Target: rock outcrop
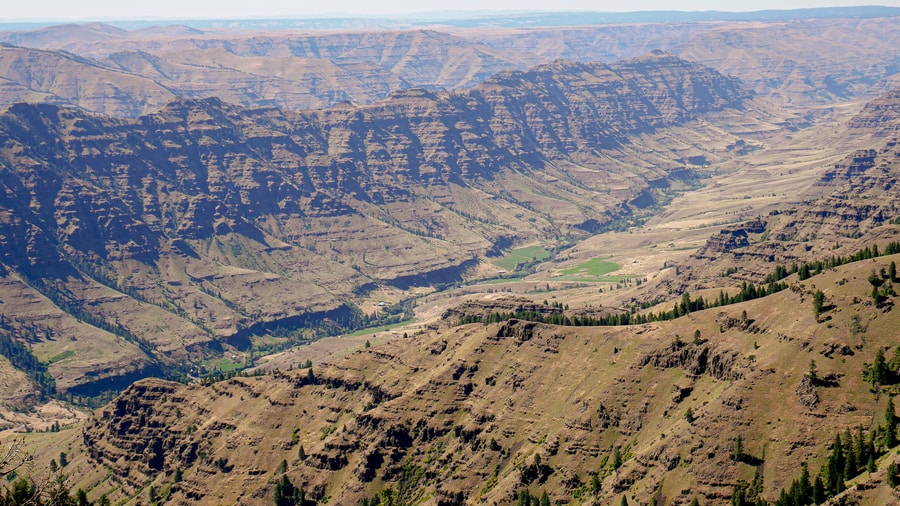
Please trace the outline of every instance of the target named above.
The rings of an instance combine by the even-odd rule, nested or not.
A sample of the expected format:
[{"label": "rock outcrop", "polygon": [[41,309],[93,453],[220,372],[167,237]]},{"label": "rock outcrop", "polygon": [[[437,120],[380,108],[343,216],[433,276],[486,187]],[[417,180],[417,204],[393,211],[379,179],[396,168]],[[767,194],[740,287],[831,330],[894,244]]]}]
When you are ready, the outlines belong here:
[{"label": "rock outcrop", "polygon": [[[300,112],[243,108],[215,99],[173,101],[158,112],[133,119],[117,119],[53,105],[15,104],[0,115],[0,260],[9,272],[70,315],[114,333],[163,366],[183,360],[191,348],[213,350],[223,342],[243,349],[251,334],[277,328],[295,329],[319,323],[347,325],[356,317],[352,301],[378,284],[402,288],[458,280],[499,246],[561,233],[584,236],[583,222],[604,223],[631,211],[624,203],[667,176],[666,170],[650,166],[640,175],[632,165],[613,166],[600,152],[717,110],[739,107],[748,96],[732,78],[658,52],[613,65],[559,61],[524,72],[502,72],[471,89],[449,92],[410,89],[368,106],[344,104],[329,109]],[[614,194],[590,190],[596,170],[629,182]],[[553,196],[543,193],[548,178],[555,178]]]}]

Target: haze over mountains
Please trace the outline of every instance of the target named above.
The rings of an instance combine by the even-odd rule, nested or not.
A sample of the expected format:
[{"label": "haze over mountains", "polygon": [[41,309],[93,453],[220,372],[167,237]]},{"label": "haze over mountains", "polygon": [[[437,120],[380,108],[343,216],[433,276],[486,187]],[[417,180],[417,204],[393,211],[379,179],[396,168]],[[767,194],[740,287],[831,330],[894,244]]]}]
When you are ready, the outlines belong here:
[{"label": "haze over mountains", "polygon": [[18,47],[2,47],[4,80],[0,89],[0,103],[35,101],[74,105],[95,112],[130,117],[154,111],[177,96],[188,98],[218,97],[231,103],[252,107],[271,106],[292,110],[327,107],[348,100],[358,104],[375,102],[402,88],[421,87],[434,90],[471,87],[503,69],[523,70],[558,59],[612,62],[660,49],[742,79],[750,89],[774,99],[817,103],[850,98],[873,89],[887,92],[898,67],[898,42],[893,18],[809,19],[771,23],[729,23],[723,22],[641,25],[614,25],[498,30],[479,29],[341,32],[249,32],[234,30],[200,30],[179,26],[129,31],[101,24],[55,26],[32,31],[0,34],[0,40]]},{"label": "haze over mountains", "polygon": [[[737,20],[632,23],[524,28],[449,26],[387,31],[256,31],[182,26],[128,30],[102,24],[69,25],[0,34],[0,362],[3,429],[54,431],[27,436],[40,470],[66,452],[71,486],[126,504],[269,504],[292,483],[306,494],[295,504],[508,504],[532,495],[561,504],[677,504],[777,500],[807,462],[814,479],[821,465],[831,504],[888,504],[900,500],[888,467],[900,457],[886,439],[883,414],[900,378],[900,357],[877,382],[870,379],[877,352],[890,358],[897,345],[894,281],[898,231],[899,19],[889,10],[789,12],[770,22],[760,13]],[[841,462],[842,482],[827,474],[834,433],[870,436],[872,464]],[[98,407],[96,413],[80,413],[72,405]]]}]

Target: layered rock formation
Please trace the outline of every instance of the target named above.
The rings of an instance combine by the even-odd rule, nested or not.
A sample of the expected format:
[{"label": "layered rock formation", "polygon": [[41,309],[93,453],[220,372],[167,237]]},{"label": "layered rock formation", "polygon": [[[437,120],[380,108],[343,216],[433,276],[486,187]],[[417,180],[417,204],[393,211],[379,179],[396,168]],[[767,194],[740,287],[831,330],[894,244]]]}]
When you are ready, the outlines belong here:
[{"label": "layered rock formation", "polygon": [[[218,97],[228,102],[252,107],[269,106],[290,109],[325,108],[344,101],[369,103],[386,98],[391,92],[412,87],[459,89],[472,86],[503,70],[522,70],[558,59],[613,62],[661,49],[745,80],[751,89],[787,106],[826,102],[868,94],[872,88],[883,90],[894,80],[899,59],[896,17],[851,19],[814,19],[762,22],[650,23],[551,28],[435,31],[427,30],[328,32],[199,30],[179,25],[129,31],[102,24],[64,25],[30,31],[0,33],[0,41],[8,45],[0,55],[0,105],[25,100],[75,105],[92,111],[131,117],[154,110],[172,95],[188,98]],[[65,67],[67,77],[55,79],[48,73]]]},{"label": "layered rock formation", "polygon": [[[614,65],[557,62],[525,72],[503,72],[470,90],[435,93],[414,88],[368,106],[343,105],[330,109],[297,113],[270,108],[244,109],[215,99],[174,101],[158,112],[128,121],[47,105],[13,105],[0,116],[0,241],[10,283],[24,283],[64,311],[124,340],[123,346],[163,364],[218,347],[219,341],[246,348],[249,334],[279,327],[293,329],[328,320],[345,325],[358,317],[352,300],[377,285],[411,286],[458,280],[484,256],[516,242],[563,235],[578,236],[634,211],[624,203],[666,179],[670,168],[631,159],[616,162],[603,155],[628,144],[631,138],[685,123],[707,112],[739,107],[748,96],[734,80],[660,52]],[[47,359],[69,349],[55,344],[46,351]],[[681,178],[686,168],[672,164]]]},{"label": "layered rock formation", "polygon": [[[616,328],[564,327],[521,321],[451,327],[366,349],[333,364],[257,377],[241,377],[206,385],[180,385],[152,380],[139,382],[98,413],[85,428],[79,452],[87,470],[100,465],[95,492],[146,496],[146,484],[170,491],[169,500],[177,502],[264,504],[271,501],[275,485],[285,475],[315,502],[357,503],[388,488],[404,503],[428,498],[438,504],[511,503],[524,489],[535,495],[546,489],[552,500],[600,504],[643,502],[659,493],[676,504],[698,499],[705,504],[728,504],[736,480],[760,470],[764,497],[771,500],[800,473],[798,462],[809,462],[812,473],[823,462],[834,433],[870,420],[883,409],[860,377],[864,362],[890,341],[897,316],[890,311],[867,317],[874,307],[859,297],[869,289],[865,276],[873,264],[867,260],[810,279],[835,305],[828,322],[816,319],[803,286],[745,304],[696,312],[671,322]],[[813,352],[828,344],[854,342],[843,326],[854,317],[866,320],[866,343],[854,355],[836,356]],[[811,352],[828,387],[818,389],[813,403],[804,384]],[[876,472],[861,493],[886,490]],[[742,456],[734,458],[734,438],[743,437]],[[593,473],[599,473],[597,489],[588,488]],[[786,313],[784,307],[807,308]]]}]

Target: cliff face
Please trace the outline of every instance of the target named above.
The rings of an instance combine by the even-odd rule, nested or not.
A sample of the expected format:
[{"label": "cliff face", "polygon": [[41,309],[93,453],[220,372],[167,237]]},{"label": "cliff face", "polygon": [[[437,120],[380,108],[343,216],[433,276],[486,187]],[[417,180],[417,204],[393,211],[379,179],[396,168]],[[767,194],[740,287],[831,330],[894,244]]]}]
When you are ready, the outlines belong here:
[{"label": "cliff face", "polygon": [[5,43],[0,52],[0,74],[6,79],[0,86],[0,104],[28,101],[75,105],[86,110],[130,118],[153,111],[176,96],[191,98],[219,97],[227,102],[252,107],[270,106],[293,110],[324,108],[343,102],[370,103],[386,98],[393,91],[413,87],[460,89],[472,86],[505,69],[524,69],[543,60],[530,60],[517,53],[499,50],[446,33],[427,30],[310,34],[287,33],[206,33],[189,29],[161,28],[152,32],[130,32],[99,24],[52,27],[38,31],[0,34]]},{"label": "cliff face", "polygon": [[[261,326],[294,328],[325,318],[340,321],[353,317],[352,300],[377,284],[404,287],[458,279],[498,245],[565,235],[583,236],[588,222],[599,226],[632,211],[625,203],[668,176],[665,168],[612,163],[600,153],[627,144],[632,137],[683,124],[708,111],[739,107],[747,96],[732,79],[665,54],[655,53],[616,65],[558,62],[529,71],[501,73],[472,90],[435,93],[414,88],[368,106],[343,105],[319,111],[287,112],[272,108],[246,109],[214,99],[174,101],[156,113],[133,119],[115,119],[51,105],[13,105],[0,116],[0,238],[3,263],[12,275],[66,312],[124,339],[138,351],[164,363],[224,342],[245,347],[248,332]],[[603,181],[617,181],[612,193]]]},{"label": "cliff face", "polygon": [[[32,31],[0,33],[0,42],[6,45],[0,53],[0,105],[22,100],[74,105],[95,112],[131,117],[153,111],[175,96],[190,98],[216,97],[247,107],[275,107],[294,110],[329,107],[346,100],[359,104],[381,101],[395,91],[408,88],[461,89],[473,86],[504,70],[523,70],[559,59],[613,62],[661,49],[742,79],[755,92],[791,106],[847,99],[882,90],[895,78],[900,58],[896,17],[870,19],[817,19],[797,21],[616,24],[578,27],[436,31],[426,30],[331,32],[197,30],[179,25],[128,31],[101,24],[55,26]],[[65,77],[53,73],[65,68]]]},{"label": "cliff face", "polygon": [[801,195],[800,202],[771,212],[765,217],[726,227],[711,237],[695,256],[703,262],[691,264],[694,277],[711,276],[739,267],[744,273],[752,272],[757,282],[772,271],[773,263],[787,265],[825,259],[838,255],[852,254],[875,241],[895,240],[896,218],[900,212],[900,195],[896,182],[900,174],[900,145],[897,134],[897,127],[900,121],[900,93],[894,90],[867,103],[846,125],[846,136],[865,148],[852,150],[841,160],[822,171],[815,182]]},{"label": "cliff face", "polygon": [[[735,482],[756,468],[763,474],[763,497],[772,500],[800,474],[798,462],[808,461],[813,471],[822,463],[835,433],[881,415],[883,409],[860,376],[865,363],[880,347],[891,344],[897,312],[877,311],[864,298],[871,262],[860,262],[814,277],[815,286],[828,292],[830,318],[818,321],[810,307],[811,292],[800,283],[771,297],[743,304],[694,313],[673,321],[629,327],[567,327],[520,321],[447,327],[360,351],[333,364],[211,383],[182,385],[147,379],[134,385],[89,420],[73,458],[99,483],[89,482],[93,492],[145,496],[142,487],[169,488],[171,502],[265,504],[272,501],[275,485],[284,473],[311,501],[355,504],[390,487],[405,503],[430,498],[436,504],[512,503],[523,489],[537,495],[545,489],[554,501],[578,500],[590,504],[619,504],[623,493],[640,503],[659,493],[669,502],[685,503],[697,496],[704,504],[727,504]],[[840,356],[833,350],[856,342],[843,325],[861,317],[867,327],[864,347]],[[807,373],[811,353],[827,382],[811,385]],[[886,490],[878,472],[859,491],[868,494]],[[743,436],[745,456],[733,459],[734,437]],[[591,473],[599,473],[599,489],[586,489]],[[617,448],[622,465],[612,469]]]}]

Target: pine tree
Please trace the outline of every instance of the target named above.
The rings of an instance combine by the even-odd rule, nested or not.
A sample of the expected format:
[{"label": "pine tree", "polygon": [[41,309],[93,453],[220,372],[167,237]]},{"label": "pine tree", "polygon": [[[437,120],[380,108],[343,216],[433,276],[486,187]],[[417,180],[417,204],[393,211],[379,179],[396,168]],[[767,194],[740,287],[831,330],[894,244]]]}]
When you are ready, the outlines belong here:
[{"label": "pine tree", "polygon": [[612,470],[616,470],[620,468],[622,463],[621,453],[620,452],[619,447],[615,447],[614,450],[612,460]]},{"label": "pine tree", "polygon": [[281,479],[276,484],[274,495],[274,502],[276,506],[293,506],[302,505],[304,501],[304,494],[302,490],[294,486],[286,475],[282,475]]},{"label": "pine tree", "polygon": [[596,474],[592,474],[591,477],[591,485],[592,491],[595,495],[596,494],[601,490],[601,482],[599,476]]},{"label": "pine tree", "polygon": [[862,467],[868,460],[868,456],[866,452],[865,440],[862,427],[858,425],[856,437],[854,439],[854,449],[853,449],[858,467]]},{"label": "pine tree", "polygon": [[821,474],[815,478],[813,485],[813,489],[812,498],[814,504],[820,504],[825,501],[827,496],[825,486],[822,480]]},{"label": "pine tree", "polygon": [[885,411],[884,441],[887,448],[892,448],[897,445],[897,422],[894,405],[892,398],[888,396],[888,404]]},{"label": "pine tree", "polygon": [[824,306],[825,296],[821,290],[817,290],[814,295],[813,302],[813,308],[814,314],[817,318],[821,314]]},{"label": "pine tree", "polygon": [[889,486],[893,488],[897,486],[900,481],[898,478],[898,471],[896,463],[892,462],[888,466],[886,479]]},{"label": "pine tree", "polygon": [[544,490],[541,495],[540,500],[540,506],[550,506],[550,500],[546,490]]},{"label": "pine tree", "polygon": [[801,476],[798,483],[798,491],[800,500],[799,504],[807,504],[812,499],[813,493],[813,486],[810,480],[810,476],[807,463],[805,461],[801,467]]},{"label": "pine tree", "polygon": [[531,501],[531,496],[528,490],[521,490],[518,495],[518,503],[517,501],[518,506],[532,506]]}]

